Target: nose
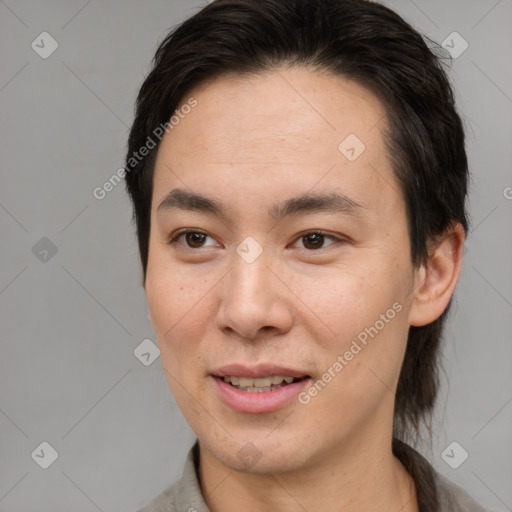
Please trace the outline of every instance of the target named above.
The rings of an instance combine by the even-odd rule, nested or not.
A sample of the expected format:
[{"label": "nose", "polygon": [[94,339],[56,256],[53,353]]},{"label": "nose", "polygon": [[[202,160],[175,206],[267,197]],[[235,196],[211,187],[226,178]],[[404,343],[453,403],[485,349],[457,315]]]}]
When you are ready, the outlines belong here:
[{"label": "nose", "polygon": [[293,317],[291,310],[293,294],[287,286],[275,258],[273,263],[264,250],[261,255],[254,261],[250,262],[246,261],[236,253],[234,257],[233,268],[222,281],[221,292],[221,303],[218,311],[217,324],[220,329],[226,332],[234,333],[246,340],[253,340],[266,335],[273,331],[275,335],[285,333],[291,328]]}]

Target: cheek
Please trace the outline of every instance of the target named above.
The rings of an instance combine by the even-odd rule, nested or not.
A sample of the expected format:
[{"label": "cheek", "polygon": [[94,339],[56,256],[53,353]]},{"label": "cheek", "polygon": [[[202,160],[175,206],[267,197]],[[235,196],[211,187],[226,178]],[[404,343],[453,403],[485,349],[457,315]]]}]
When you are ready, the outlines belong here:
[{"label": "cheek", "polygon": [[[336,279],[331,279],[328,288],[320,289],[310,296],[311,304],[316,316],[308,328],[315,336],[315,341],[322,354],[319,370],[333,373],[339,378],[332,378],[336,383],[331,387],[348,400],[357,403],[365,389],[384,386],[392,388],[402,362],[408,332],[407,315],[408,304],[404,302],[404,283],[392,277],[399,275],[391,271],[392,265],[383,264],[378,270],[370,271],[368,265],[363,265],[366,272],[338,273],[333,275],[343,276]],[[330,376],[324,374],[327,381]]]},{"label": "cheek", "polygon": [[204,361],[200,358],[199,343],[204,337],[203,332],[207,313],[205,309],[205,293],[204,284],[208,290],[211,286],[206,284],[203,279],[192,284],[184,278],[178,269],[166,266],[165,270],[157,271],[156,265],[150,270],[149,265],[145,289],[151,316],[152,325],[155,332],[160,354],[161,363],[170,388],[181,410],[185,412],[188,417],[200,413],[194,400],[190,400],[190,392],[195,396],[200,396],[201,390],[197,387],[202,385],[202,381],[198,381],[197,374],[204,366]]},{"label": "cheek", "polygon": [[396,298],[393,283],[386,284],[378,280],[381,273],[370,270],[368,266],[363,266],[359,269],[353,266],[348,272],[346,268],[330,269],[328,274],[322,279],[312,279],[307,274],[303,274],[300,279],[295,281],[297,294],[308,307],[312,315],[312,322],[316,322],[331,344],[339,348],[379,318],[379,314],[384,312],[391,307]]},{"label": "cheek", "polygon": [[208,280],[197,276],[193,279],[184,277],[180,269],[172,265],[148,266],[145,290],[153,326],[163,358],[170,353],[181,358],[182,353],[190,352],[193,348],[193,339],[199,339],[202,324],[197,318],[206,318],[204,309],[205,305],[204,297],[205,291],[208,287]]}]

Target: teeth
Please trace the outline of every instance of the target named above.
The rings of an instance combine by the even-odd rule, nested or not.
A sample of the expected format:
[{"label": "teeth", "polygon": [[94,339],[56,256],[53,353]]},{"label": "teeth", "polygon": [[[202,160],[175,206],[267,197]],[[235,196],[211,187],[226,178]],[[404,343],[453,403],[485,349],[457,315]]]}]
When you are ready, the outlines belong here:
[{"label": "teeth", "polygon": [[279,385],[283,383],[283,381],[288,384],[294,382],[294,377],[286,376],[271,376],[260,378],[250,378],[230,376],[224,376],[223,379],[225,382],[230,383],[236,386],[240,386],[246,388],[270,388],[271,385]]}]

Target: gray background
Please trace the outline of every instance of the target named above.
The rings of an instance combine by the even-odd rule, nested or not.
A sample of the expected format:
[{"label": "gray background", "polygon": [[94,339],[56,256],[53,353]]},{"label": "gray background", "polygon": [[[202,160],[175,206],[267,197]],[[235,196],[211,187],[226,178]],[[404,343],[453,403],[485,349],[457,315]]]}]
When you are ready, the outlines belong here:
[{"label": "gray background", "polygon": [[[1,150],[0,228],[2,233],[0,283],[1,347],[0,370],[0,511],[132,511],[138,509],[181,475],[183,461],[194,437],[174,401],[158,359],[146,367],[133,352],[144,339],[156,340],[149,322],[129,201],[122,182],[100,202],[91,193],[122,166],[135,97],[157,45],[170,27],[194,13],[202,3],[181,1],[47,1],[7,0],[0,3],[0,88]],[[440,42],[457,30],[470,47],[452,63],[451,75],[468,134],[468,151],[473,178],[470,201],[472,224],[465,262],[447,332],[442,393],[437,410],[433,450],[422,450],[440,472],[469,491],[475,498],[494,510],[512,510],[512,342],[512,278],[512,201],[511,148],[512,135],[511,0],[433,1],[391,0],[386,2],[422,32]],[[455,440],[470,454],[466,461],[453,470],[440,455]],[[46,30],[60,45],[50,57],[43,59],[30,45]],[[45,440],[58,452],[58,457],[47,470],[38,465],[34,450],[43,458],[39,446]]]}]

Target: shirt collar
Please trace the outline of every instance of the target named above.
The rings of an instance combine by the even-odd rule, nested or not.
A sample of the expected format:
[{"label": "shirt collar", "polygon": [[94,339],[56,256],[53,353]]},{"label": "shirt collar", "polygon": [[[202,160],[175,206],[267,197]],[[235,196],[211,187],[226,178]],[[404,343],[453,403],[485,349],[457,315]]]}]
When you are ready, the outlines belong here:
[{"label": "shirt collar", "polygon": [[189,451],[187,455],[184,467],[183,476],[175,485],[175,501],[178,511],[195,512],[211,512],[204,500],[199,481],[199,443],[197,439]]}]

